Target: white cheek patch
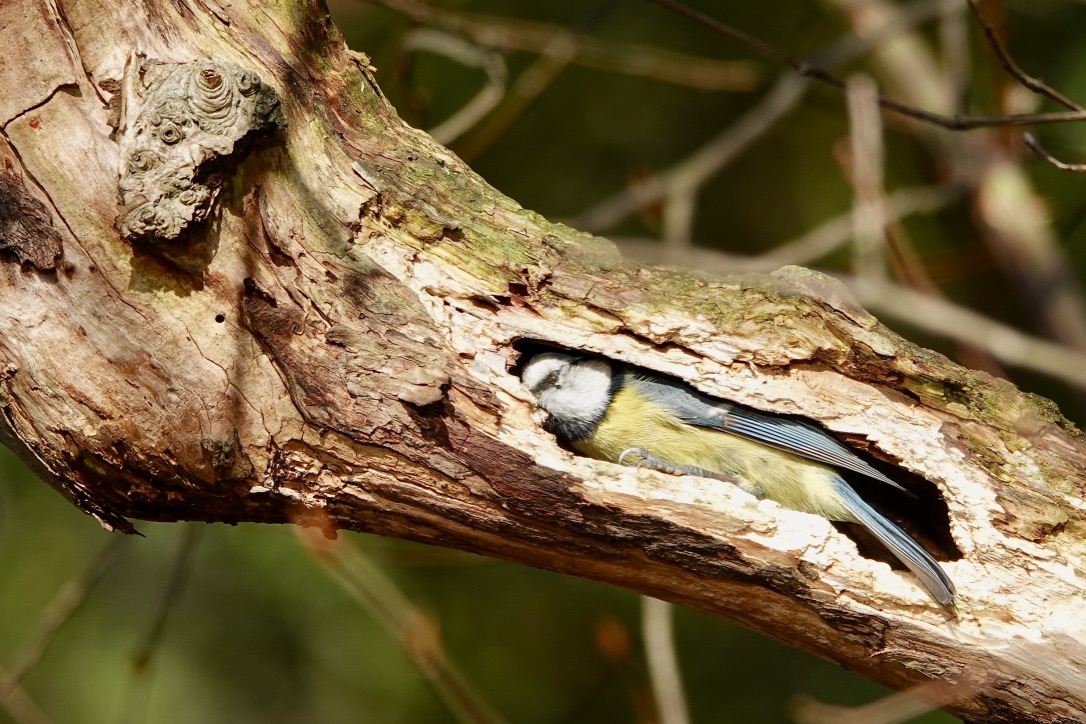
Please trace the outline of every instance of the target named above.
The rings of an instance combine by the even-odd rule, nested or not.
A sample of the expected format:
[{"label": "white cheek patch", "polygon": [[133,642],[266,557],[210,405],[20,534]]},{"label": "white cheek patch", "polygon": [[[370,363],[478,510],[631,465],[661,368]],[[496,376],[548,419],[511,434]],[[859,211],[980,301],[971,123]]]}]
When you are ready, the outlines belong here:
[{"label": "white cheek patch", "polygon": [[593,360],[582,362],[569,366],[561,375],[556,386],[542,394],[540,398],[540,406],[559,419],[572,419],[590,421],[600,419],[608,406],[612,373],[609,364]]}]

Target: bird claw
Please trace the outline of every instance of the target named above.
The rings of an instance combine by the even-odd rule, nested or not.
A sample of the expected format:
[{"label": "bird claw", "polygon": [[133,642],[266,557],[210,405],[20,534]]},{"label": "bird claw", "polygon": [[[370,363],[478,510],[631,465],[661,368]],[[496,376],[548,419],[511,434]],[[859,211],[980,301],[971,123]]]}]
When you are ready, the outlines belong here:
[{"label": "bird claw", "polygon": [[635,465],[638,470],[644,467],[649,469],[672,474],[682,474],[677,472],[681,467],[673,464],[657,456],[643,448],[633,447],[625,450],[621,453],[618,459],[618,463],[622,465],[627,455],[635,455],[640,458]]}]

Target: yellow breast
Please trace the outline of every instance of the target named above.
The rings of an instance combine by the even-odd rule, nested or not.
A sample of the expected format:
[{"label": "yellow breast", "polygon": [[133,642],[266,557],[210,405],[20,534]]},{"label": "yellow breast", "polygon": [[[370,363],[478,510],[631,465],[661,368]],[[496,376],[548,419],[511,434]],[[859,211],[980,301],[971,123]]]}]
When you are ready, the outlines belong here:
[{"label": "yellow breast", "polygon": [[636,386],[627,384],[615,395],[604,417],[591,436],[573,444],[575,449],[594,458],[615,462],[623,452],[631,448],[642,448],[654,455],[675,464],[696,466],[720,474],[734,477],[762,491],[763,495],[789,508],[820,515],[833,520],[853,520],[839,501],[835,489],[836,474],[832,468],[736,435],[686,424],[640,392]]}]

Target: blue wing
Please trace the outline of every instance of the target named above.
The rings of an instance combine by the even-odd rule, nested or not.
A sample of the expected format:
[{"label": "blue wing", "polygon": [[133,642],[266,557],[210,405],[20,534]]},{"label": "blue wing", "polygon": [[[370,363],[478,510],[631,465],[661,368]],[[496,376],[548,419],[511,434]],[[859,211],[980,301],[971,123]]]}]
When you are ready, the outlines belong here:
[{"label": "blue wing", "polygon": [[907,490],[857,456],[854,452],[828,433],[811,424],[734,405],[707,396],[680,382],[642,375],[627,373],[626,383],[639,386],[652,398],[672,411],[676,416],[689,424],[735,434],[796,455],[841,469],[851,471],[888,484],[911,495]]}]

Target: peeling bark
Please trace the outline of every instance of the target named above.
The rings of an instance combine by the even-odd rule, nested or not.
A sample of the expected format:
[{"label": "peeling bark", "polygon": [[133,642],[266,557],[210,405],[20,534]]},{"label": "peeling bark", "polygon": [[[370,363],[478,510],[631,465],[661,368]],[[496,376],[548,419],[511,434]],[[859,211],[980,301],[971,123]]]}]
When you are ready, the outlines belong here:
[{"label": "peeling bark", "polygon": [[4,153],[3,165],[0,169],[0,250],[12,251],[20,263],[28,263],[42,271],[54,270],[56,261],[62,254],[60,235],[53,225],[53,220],[47,206],[32,193],[21,176],[16,172],[13,160]]},{"label": "peeling bark", "polygon": [[[0,243],[6,244],[0,275],[0,435],[49,482],[109,527],[131,530],[128,519],[289,522],[321,509],[335,526],[436,543],[607,582],[742,622],[898,689],[935,679],[961,691],[949,710],[969,720],[1058,722],[1086,717],[1086,691],[1073,675],[1083,663],[1083,438],[1049,403],[909,343],[879,324],[831,280],[801,269],[714,281],[678,272],[625,266],[610,243],[547,221],[497,193],[452,154],[397,119],[361,58],[347,50],[318,2],[267,6],[249,2],[63,0],[50,15],[34,0],[9,0],[0,7],[0,48],[36,47],[34,63],[0,63],[0,145]],[[856,544],[828,523],[710,481],[673,477],[577,458],[555,445],[512,371],[524,339],[589,350],[687,380],[707,393],[763,409],[819,420],[919,491],[918,503],[889,500],[944,557],[961,599],[957,621],[935,606],[907,574],[858,554]],[[163,64],[205,60],[251,72],[278,93],[286,129],[261,145],[224,150],[229,172],[206,221],[180,242],[131,246],[122,239],[124,174],[131,157],[110,126],[110,101],[124,88],[125,65],[136,53]]]}]

